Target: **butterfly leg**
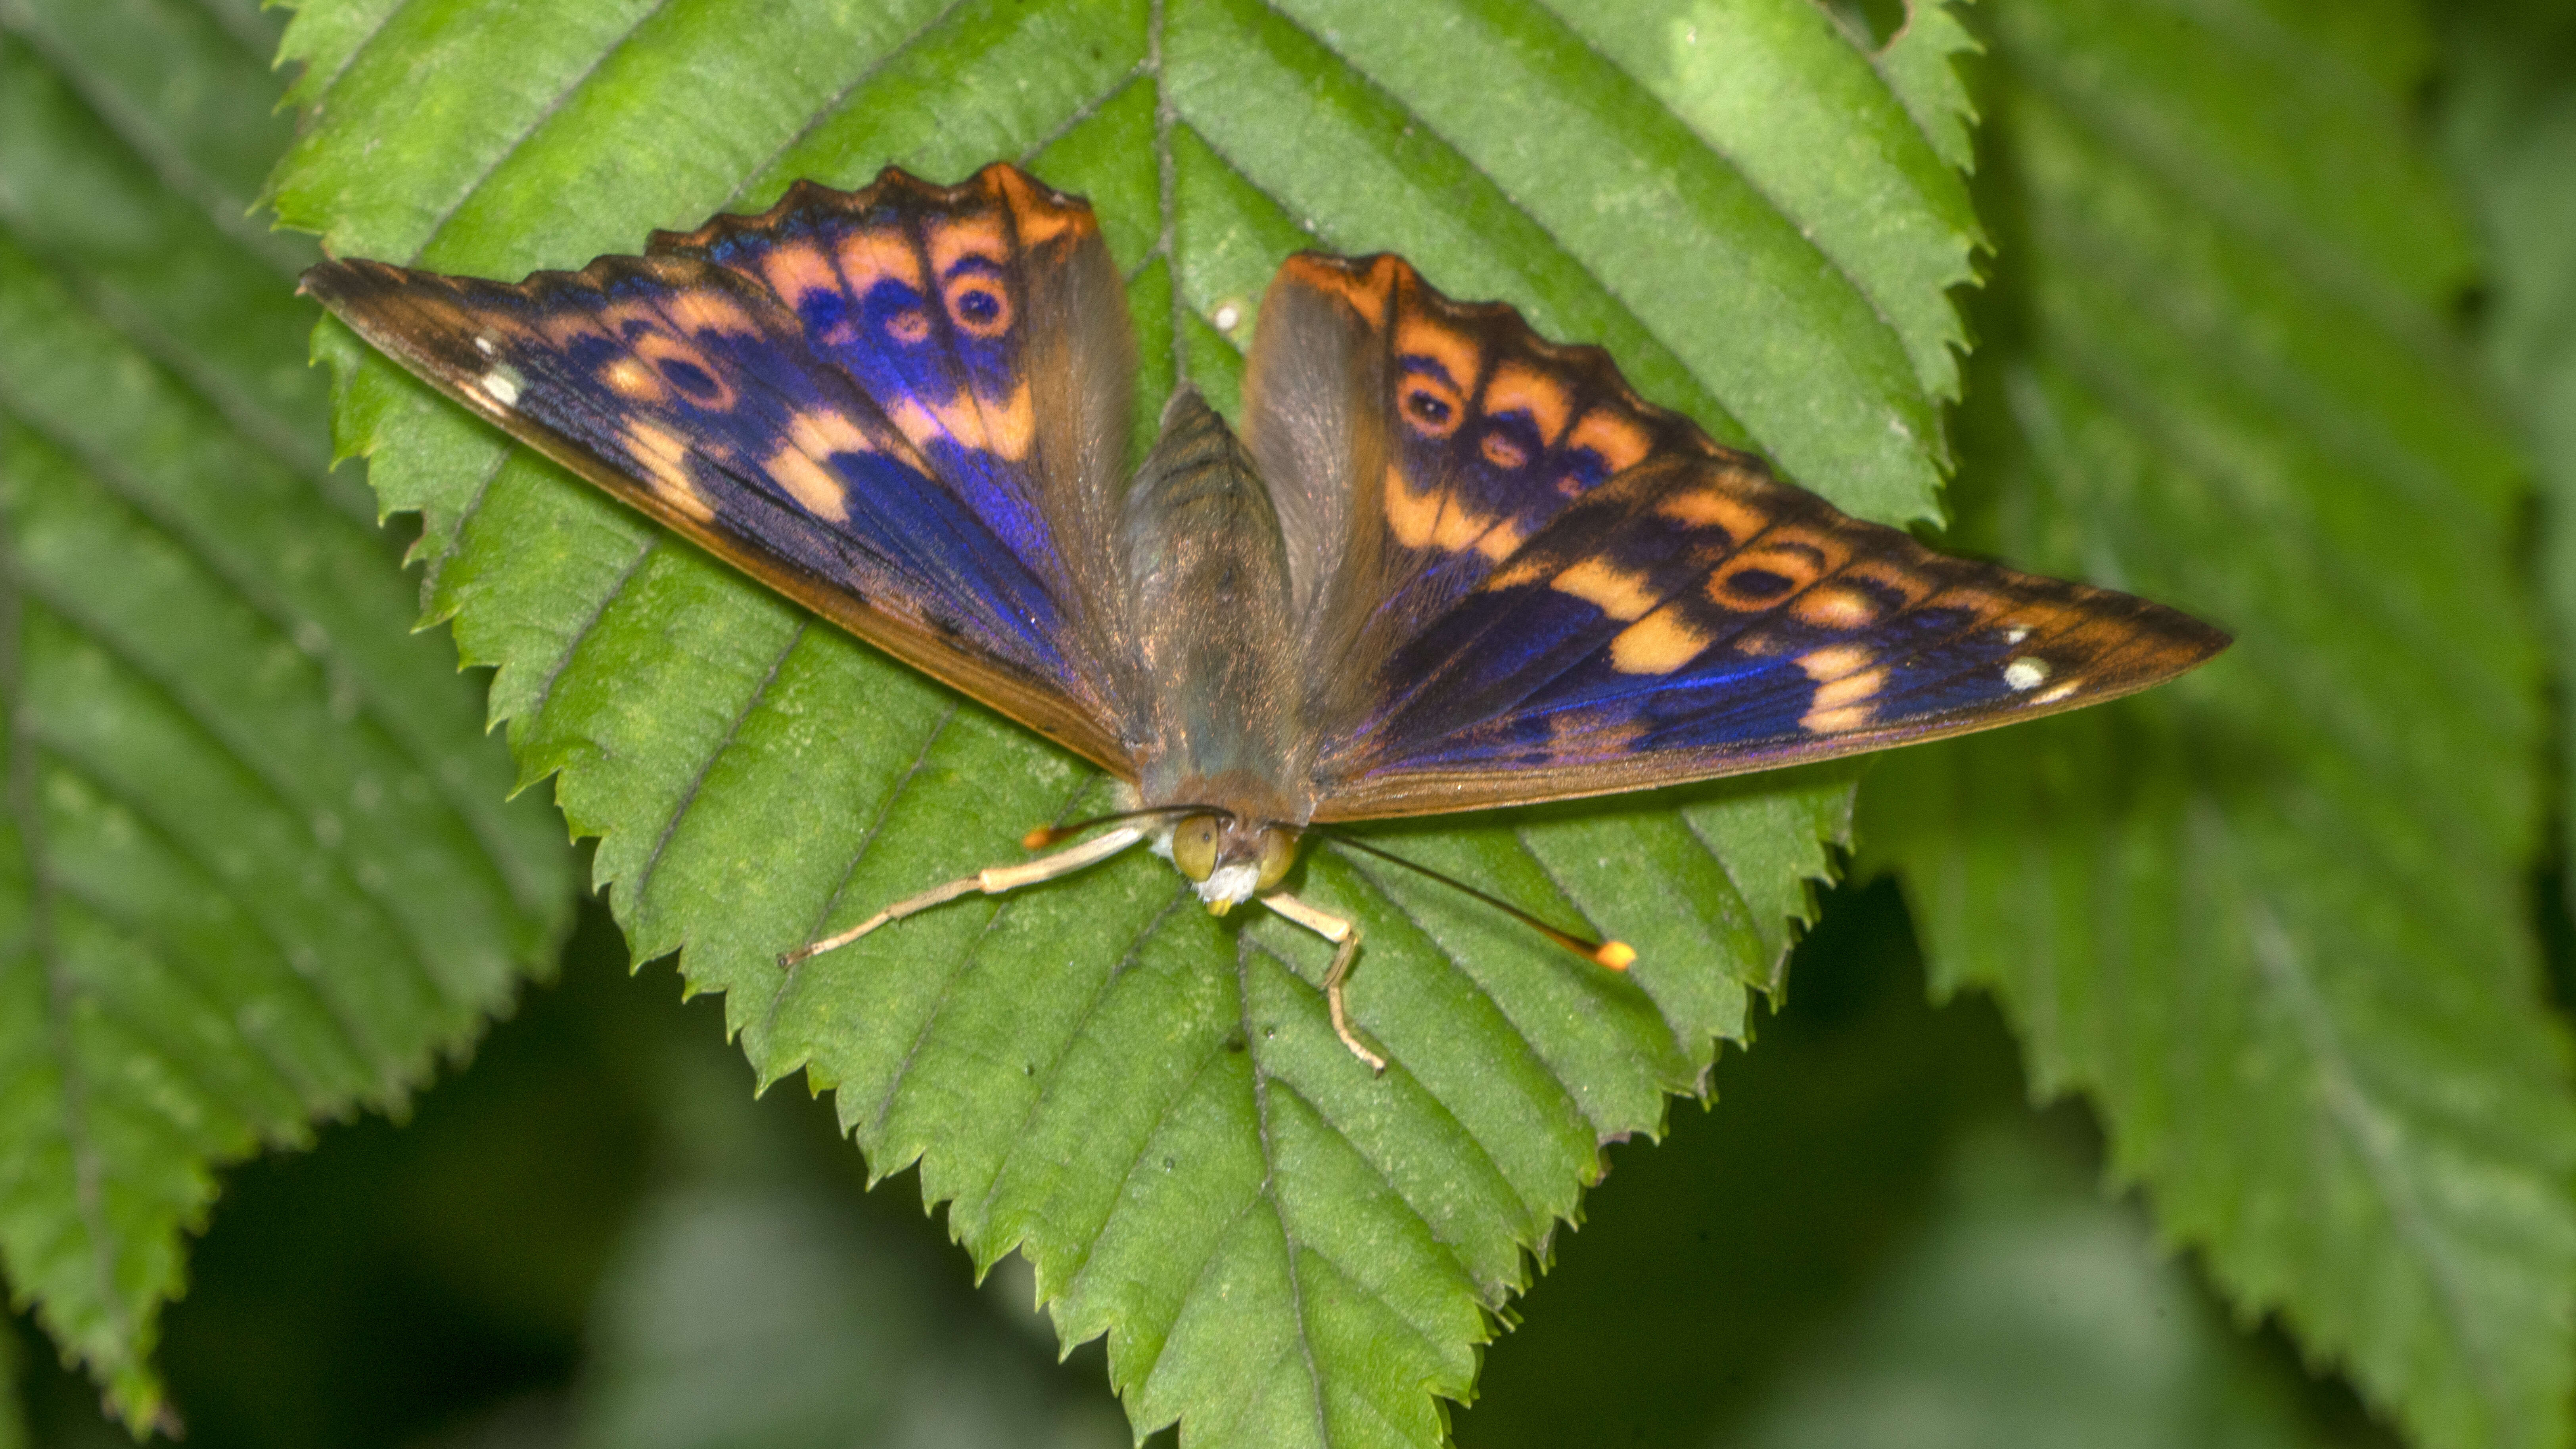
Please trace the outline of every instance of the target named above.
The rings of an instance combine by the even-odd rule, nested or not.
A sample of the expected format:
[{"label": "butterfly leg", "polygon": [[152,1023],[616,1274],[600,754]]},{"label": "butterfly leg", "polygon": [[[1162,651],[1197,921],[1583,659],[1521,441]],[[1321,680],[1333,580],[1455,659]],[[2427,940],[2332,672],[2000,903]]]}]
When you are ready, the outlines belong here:
[{"label": "butterfly leg", "polygon": [[1342,1043],[1374,1072],[1382,1074],[1388,1065],[1385,1058],[1367,1044],[1350,1021],[1344,993],[1361,945],[1362,933],[1355,922],[1320,910],[1283,891],[1261,896],[1262,903],[1284,918],[1319,935],[1336,946],[1336,952],[1324,979],[1323,988],[1332,1025]]},{"label": "butterfly leg", "polygon": [[1020,864],[988,868],[896,902],[849,930],[781,954],[780,966],[792,967],[807,959],[851,943],[882,926],[971,893],[994,895],[1061,877],[1090,866],[1143,840],[1147,832],[1137,827],[1123,827],[1076,846]]}]

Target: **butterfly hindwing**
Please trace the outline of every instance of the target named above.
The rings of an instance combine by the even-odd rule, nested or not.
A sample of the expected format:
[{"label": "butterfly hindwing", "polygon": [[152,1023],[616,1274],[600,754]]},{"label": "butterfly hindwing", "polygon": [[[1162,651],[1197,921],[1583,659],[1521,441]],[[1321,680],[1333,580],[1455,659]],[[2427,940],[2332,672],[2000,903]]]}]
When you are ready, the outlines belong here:
[{"label": "butterfly hindwing", "polygon": [[1133,363],[1121,285],[1087,208],[998,166],[955,188],[931,187],[894,171],[857,194],[800,183],[768,214],[719,218],[693,234],[656,233],[645,257],[603,257],[578,273],[538,273],[516,287],[367,262],[329,262],[307,274],[305,287],[380,348],[524,441],[853,631],[1111,768],[1124,768],[1116,640],[1125,627],[1105,549],[1124,453]]},{"label": "butterfly hindwing", "polygon": [[[1328,467],[1353,479],[1350,506],[1311,530],[1317,585],[1317,819],[1341,820],[1468,809],[1629,789],[1773,767],[1951,734],[2095,702],[2170,678],[2224,647],[2223,633],[2144,600],[1931,553],[1900,531],[1850,518],[1631,393],[1603,353],[1544,343],[1508,307],[1449,304],[1396,259],[1292,258],[1266,300],[1245,405],[1258,456],[1266,418],[1274,455],[1329,453],[1322,418],[1362,419]],[[1288,366],[1268,337],[1275,316],[1302,362]]]}]

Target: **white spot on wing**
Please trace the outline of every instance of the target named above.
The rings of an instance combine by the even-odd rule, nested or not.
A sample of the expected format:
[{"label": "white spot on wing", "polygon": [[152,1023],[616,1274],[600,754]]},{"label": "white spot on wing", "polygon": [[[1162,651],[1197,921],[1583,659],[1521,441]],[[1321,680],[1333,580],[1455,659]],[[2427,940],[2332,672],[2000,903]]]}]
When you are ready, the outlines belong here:
[{"label": "white spot on wing", "polygon": [[2012,661],[2005,666],[2003,673],[2005,682],[2009,688],[2017,692],[2025,692],[2035,688],[2049,677],[2050,669],[2046,661],[2036,658],[2020,658]]},{"label": "white spot on wing", "polygon": [[2004,637],[2007,644],[2017,646],[2029,637],[2032,631],[2028,626],[2017,626],[2006,631]]},{"label": "white spot on wing", "polygon": [[502,408],[514,407],[522,392],[524,378],[514,367],[504,363],[496,366],[481,379],[478,384],[482,391]]}]

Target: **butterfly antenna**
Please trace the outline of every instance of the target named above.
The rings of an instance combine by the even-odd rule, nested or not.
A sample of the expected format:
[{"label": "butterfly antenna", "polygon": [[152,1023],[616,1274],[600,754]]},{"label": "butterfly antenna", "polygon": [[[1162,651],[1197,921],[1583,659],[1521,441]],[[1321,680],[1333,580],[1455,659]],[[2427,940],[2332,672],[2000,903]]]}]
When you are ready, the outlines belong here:
[{"label": "butterfly antenna", "polygon": [[1637,959],[1635,949],[1617,940],[1597,941],[1561,930],[1528,911],[1437,870],[1392,853],[1345,833],[1313,830],[1325,838],[1402,867],[1464,893],[1522,922],[1558,945],[1605,968],[1623,971]]},{"label": "butterfly antenna", "polygon": [[1175,805],[1140,809],[1093,817],[1071,823],[1034,828],[1024,836],[1021,843],[1025,849],[1036,850],[1052,846],[1096,827],[1142,820],[1198,814],[1223,814],[1228,813],[1197,805]]}]

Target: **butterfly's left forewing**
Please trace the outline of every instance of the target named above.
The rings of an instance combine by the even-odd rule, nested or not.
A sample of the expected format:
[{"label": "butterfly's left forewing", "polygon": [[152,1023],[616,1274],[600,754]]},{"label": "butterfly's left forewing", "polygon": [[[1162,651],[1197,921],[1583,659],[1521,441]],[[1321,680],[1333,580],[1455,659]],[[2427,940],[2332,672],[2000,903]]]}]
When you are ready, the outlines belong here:
[{"label": "butterfly's left forewing", "polygon": [[852,631],[1116,771],[1133,773],[1122,742],[1129,683],[1117,675],[1124,619],[1105,545],[1124,453],[1133,363],[1121,285],[1087,209],[998,166],[955,188],[930,187],[894,171],[857,194],[800,183],[765,216],[720,218],[693,234],[656,234],[645,257],[603,257],[579,273],[540,273],[512,286],[362,261],[326,263],[306,274],[305,287],[380,349],[532,446]]},{"label": "butterfly's left forewing", "polygon": [[1273,347],[1271,317],[1297,336],[1296,355],[1333,364],[1254,367],[1245,407],[1271,458],[1332,458],[1332,440],[1303,420],[1356,416],[1359,448],[1329,465],[1358,478],[1349,513],[1305,540],[1323,554],[1313,625],[1332,663],[1317,713],[1317,818],[1329,821],[1458,810],[1605,793],[1787,765],[2000,725],[2125,694],[2182,673],[2225,646],[2225,634],[2149,601],[1932,553],[1900,531],[1851,518],[1631,394],[1598,351],[1547,345],[1507,309],[1450,304],[1391,257],[1356,263],[1298,257],[1266,298],[1255,362]]}]

